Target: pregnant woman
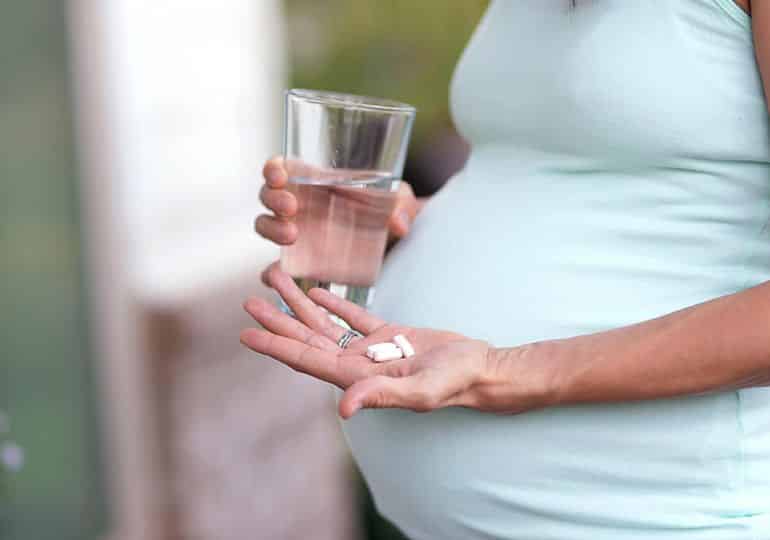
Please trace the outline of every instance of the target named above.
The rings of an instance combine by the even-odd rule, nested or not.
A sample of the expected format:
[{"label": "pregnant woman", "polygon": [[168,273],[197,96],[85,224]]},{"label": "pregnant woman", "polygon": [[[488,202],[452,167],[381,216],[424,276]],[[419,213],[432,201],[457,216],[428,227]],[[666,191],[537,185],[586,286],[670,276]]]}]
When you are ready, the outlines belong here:
[{"label": "pregnant woman", "polygon": [[[265,301],[249,300],[245,307],[263,327],[244,330],[240,338],[246,346],[341,388],[340,411],[349,443],[380,511],[414,540],[536,539],[583,540],[764,540],[770,538],[770,263],[770,134],[762,78],[770,91],[770,0],[747,0],[493,0],[456,69],[451,94],[454,122],[473,147],[467,166],[423,206],[404,188],[391,230],[402,237],[387,258],[370,313],[316,288],[305,297],[274,264],[264,276],[298,315],[293,320]],[[283,189],[288,179],[279,159],[266,165],[263,200],[278,216],[259,216],[257,231],[280,244],[296,238],[294,198]],[[416,357],[375,364],[361,354],[369,343],[387,341],[400,332],[416,347]],[[345,329],[330,322],[322,308],[336,313],[364,335],[341,349]]]}]

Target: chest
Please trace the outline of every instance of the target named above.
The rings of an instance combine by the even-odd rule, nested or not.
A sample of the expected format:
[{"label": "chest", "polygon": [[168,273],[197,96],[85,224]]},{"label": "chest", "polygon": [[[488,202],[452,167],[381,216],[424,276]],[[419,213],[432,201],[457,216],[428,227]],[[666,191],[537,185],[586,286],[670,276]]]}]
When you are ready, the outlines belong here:
[{"label": "chest", "polygon": [[594,155],[612,154],[627,159],[648,159],[652,156],[708,150],[709,145],[721,146],[724,130],[743,129],[748,114],[763,114],[764,104],[749,31],[727,16],[710,0],[647,0],[643,3],[618,0],[579,0],[574,8],[569,0],[494,1],[458,66],[452,88],[453,114],[460,129],[475,145],[503,141],[555,152]]}]

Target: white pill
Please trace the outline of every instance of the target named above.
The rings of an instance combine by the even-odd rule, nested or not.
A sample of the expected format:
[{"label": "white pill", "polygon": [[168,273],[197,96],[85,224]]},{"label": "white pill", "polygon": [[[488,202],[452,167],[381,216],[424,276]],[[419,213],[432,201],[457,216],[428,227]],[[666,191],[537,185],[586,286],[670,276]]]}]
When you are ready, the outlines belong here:
[{"label": "white pill", "polygon": [[382,343],[378,343],[367,347],[367,357],[368,355],[371,359],[375,353],[379,351],[396,351],[400,352],[399,347],[393,343],[389,342],[384,342]]},{"label": "white pill", "polygon": [[383,362],[402,358],[402,352],[399,348],[395,347],[392,349],[382,349],[374,352],[374,355],[372,359],[376,362]]},{"label": "white pill", "polygon": [[415,351],[410,342],[402,335],[397,335],[393,338],[393,342],[402,350],[404,357],[410,357],[415,355]]}]

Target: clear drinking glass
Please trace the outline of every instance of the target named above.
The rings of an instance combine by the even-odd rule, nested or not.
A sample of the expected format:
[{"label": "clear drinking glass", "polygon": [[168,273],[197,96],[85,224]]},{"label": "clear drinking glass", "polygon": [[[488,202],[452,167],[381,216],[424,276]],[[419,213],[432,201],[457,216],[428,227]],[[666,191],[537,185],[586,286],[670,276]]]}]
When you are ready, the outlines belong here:
[{"label": "clear drinking glass", "polygon": [[284,156],[289,178],[288,190],[296,196],[298,203],[297,225],[299,234],[295,244],[282,247],[281,266],[305,292],[314,287],[321,287],[367,308],[373,299],[374,285],[380,271],[388,233],[387,224],[395,203],[395,197],[403,170],[415,109],[410,105],[382,99],[338,93],[299,89],[286,91]]}]

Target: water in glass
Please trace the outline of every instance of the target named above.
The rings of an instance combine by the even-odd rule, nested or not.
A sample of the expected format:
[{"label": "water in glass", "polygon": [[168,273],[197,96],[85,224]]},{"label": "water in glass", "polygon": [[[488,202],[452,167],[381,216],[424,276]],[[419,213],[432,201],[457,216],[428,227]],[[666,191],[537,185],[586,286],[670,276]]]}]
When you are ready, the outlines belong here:
[{"label": "water in glass", "polygon": [[360,305],[367,307],[372,301],[375,281],[380,271],[388,234],[388,222],[395,205],[398,180],[388,176],[369,173],[363,178],[335,179],[332,183],[306,178],[291,178],[287,188],[298,199],[298,212],[296,220],[298,231],[297,242],[282,248],[281,266],[305,292],[314,287],[321,287]]}]

